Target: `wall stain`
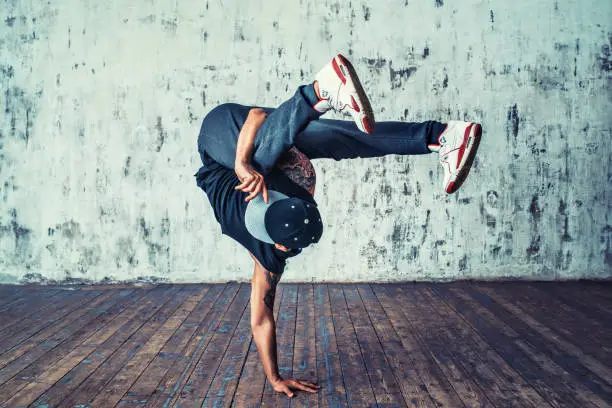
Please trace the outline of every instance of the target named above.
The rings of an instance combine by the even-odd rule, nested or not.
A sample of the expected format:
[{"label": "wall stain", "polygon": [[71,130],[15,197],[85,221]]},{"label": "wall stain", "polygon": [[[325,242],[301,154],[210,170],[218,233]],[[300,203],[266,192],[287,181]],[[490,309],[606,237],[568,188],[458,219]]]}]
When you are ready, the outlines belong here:
[{"label": "wall stain", "polygon": [[162,29],[167,32],[172,34],[176,34],[177,28],[178,26],[177,19],[176,17],[172,19],[162,19],[161,22]]},{"label": "wall stain", "polygon": [[30,241],[32,237],[32,230],[20,224],[18,220],[17,209],[11,208],[8,213],[10,218],[7,224],[0,223],[0,237],[9,236],[13,238],[15,243],[15,249],[11,261],[19,263],[26,269],[30,269],[31,267],[32,249]]},{"label": "wall stain", "polygon": [[193,113],[191,104],[192,102],[192,98],[185,98],[186,105],[187,109],[187,114],[188,112],[187,119],[190,124],[191,124],[198,120],[198,119]]},{"label": "wall stain", "polygon": [[608,43],[601,46],[601,50],[599,55],[597,59],[599,69],[604,72],[612,72],[612,33],[608,33]]},{"label": "wall stain", "polygon": [[0,74],[2,75],[3,79],[8,79],[6,80],[13,78],[14,74],[14,68],[12,65],[8,64],[9,65],[0,65]]},{"label": "wall stain", "polygon": [[396,89],[401,87],[403,80],[406,80],[417,71],[417,67],[411,66],[412,67],[403,68],[396,70],[392,69],[392,63],[390,60],[389,65],[389,72],[391,85],[391,89]]},{"label": "wall stain", "polygon": [[146,16],[139,19],[139,21],[146,24],[150,24],[155,22],[156,20],[156,15],[152,14],[150,14]]},{"label": "wall stain", "polygon": [[486,196],[487,204],[493,208],[497,208],[497,203],[499,195],[498,194],[495,190],[489,190],[486,194]]},{"label": "wall stain", "polygon": [[69,220],[64,222],[65,223],[55,225],[52,229],[55,233],[55,231],[61,232],[63,237],[70,240],[74,240],[76,238],[82,238],[83,236],[80,229],[80,224],[73,220]]},{"label": "wall stain", "polygon": [[387,64],[387,60],[383,58],[379,57],[375,58],[362,58],[361,60],[370,70],[374,70],[378,72]]},{"label": "wall stain", "polygon": [[428,231],[430,221],[431,211],[430,209],[426,210],[426,216],[425,221],[421,226],[421,228],[423,232],[421,241],[421,245],[423,245],[426,241],[429,230]]},{"label": "wall stain", "polygon": [[10,222],[7,224],[0,224],[0,234],[11,233],[15,238],[18,241],[26,238],[30,235],[31,231],[30,229],[19,224],[17,220],[17,210],[13,207],[9,212],[10,218]]},{"label": "wall stain", "polygon": [[507,135],[512,135],[516,139],[518,135],[519,130],[520,118],[519,119],[517,104],[515,104],[508,110],[507,117]]},{"label": "wall stain", "polygon": [[124,176],[126,177],[128,176],[130,172],[131,156],[128,156],[125,163],[124,168]]},{"label": "wall stain", "polygon": [[437,7],[438,8],[443,6],[444,4],[443,0],[435,0],[435,7]]},{"label": "wall stain", "polygon": [[161,237],[165,237],[169,236],[170,232],[170,220],[169,216],[168,211],[166,211],[166,215],[162,218],[160,228],[160,235]]},{"label": "wall stain", "polygon": [[388,261],[387,256],[387,248],[383,246],[378,246],[373,240],[369,240],[366,246],[362,247],[360,251],[360,256],[365,257],[369,268],[374,268],[378,266],[383,265]]},{"label": "wall stain", "polygon": [[[168,242],[162,244],[153,241],[152,232],[152,228],[146,224],[144,217],[139,217],[138,222],[139,228],[142,234],[143,240],[147,247],[149,264],[162,269],[163,271],[168,272],[170,267],[170,256],[171,250]],[[169,233],[169,219],[162,219],[160,230],[160,237],[168,241],[167,237]]]},{"label": "wall stain", "polygon": [[364,17],[364,21],[369,21],[370,17],[370,8],[364,5],[362,5]]},{"label": "wall stain", "polygon": [[245,41],[246,39],[244,35],[243,28],[236,23],[236,25],[234,29],[234,40],[237,41]]},{"label": "wall stain", "polygon": [[115,263],[117,268],[121,268],[125,266],[126,262],[131,268],[135,267],[140,263],[136,255],[132,239],[129,237],[121,237],[116,242],[116,248]]},{"label": "wall stain", "polygon": [[162,120],[161,116],[157,116],[157,122],[155,127],[157,131],[158,136],[157,141],[156,151],[159,152],[164,144],[165,141],[167,137],[167,133],[162,124]]},{"label": "wall stain", "polygon": [[569,217],[566,211],[567,207],[566,203],[562,200],[560,200],[559,205],[558,214],[560,221],[559,223],[562,224],[562,234],[561,236],[562,242],[569,242],[573,241],[572,237],[569,235],[568,228],[568,221]]},{"label": "wall stain", "polygon": [[529,246],[526,251],[527,251],[528,258],[533,258],[537,256],[540,250],[540,242],[541,238],[539,232],[539,223],[542,215],[542,211],[538,203],[538,196],[537,194],[532,197],[532,200],[528,210],[531,216],[531,241]]},{"label": "wall stain", "polygon": [[602,245],[602,252],[603,256],[604,264],[611,268],[612,268],[612,226],[606,225],[601,231],[601,239],[600,241]]},{"label": "wall stain", "polygon": [[458,263],[458,268],[460,272],[465,272],[468,268],[468,259],[467,255],[464,254],[459,260]]}]

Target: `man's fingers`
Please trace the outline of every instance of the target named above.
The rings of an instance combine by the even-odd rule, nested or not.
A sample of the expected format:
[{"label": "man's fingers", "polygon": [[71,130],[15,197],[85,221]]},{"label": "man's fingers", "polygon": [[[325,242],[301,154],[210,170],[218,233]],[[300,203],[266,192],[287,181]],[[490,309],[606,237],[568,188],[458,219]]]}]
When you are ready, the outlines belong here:
[{"label": "man's fingers", "polygon": [[266,186],[262,175],[256,172],[251,174],[243,179],[241,184],[235,187],[235,190],[240,190],[249,194],[245,199],[245,201],[249,201],[256,197],[258,193],[262,193],[265,202],[268,203],[268,191]]},{"label": "man's fingers", "polygon": [[258,184],[257,184],[255,188],[253,190],[245,200],[245,201],[249,201],[256,197],[259,193],[261,190],[261,185],[263,184],[263,180]]},{"label": "man's fingers", "polygon": [[294,394],[287,385],[284,385],[282,392],[284,392],[289,398],[293,398]]},{"label": "man's fingers", "polygon": [[249,175],[251,176],[248,176],[243,179],[241,184],[235,187],[236,190],[242,190],[249,184],[253,181],[254,177],[254,176]]},{"label": "man's fingers", "polygon": [[265,181],[263,182],[262,193],[264,200],[265,203],[268,204],[268,190],[266,184],[265,186]]},{"label": "man's fingers", "polygon": [[259,178],[255,175],[251,175],[249,176],[244,178],[241,184],[240,185],[235,187],[236,190],[240,190],[245,192],[250,191],[251,191],[253,183],[254,183],[258,182]]},{"label": "man's fingers", "polygon": [[260,179],[261,178],[256,175],[253,175],[252,177],[246,185],[246,186],[241,189],[241,190],[246,191],[252,191],[254,185],[259,182]]},{"label": "man's fingers", "polygon": [[296,380],[300,383],[307,386],[314,388],[320,388],[320,385],[315,384],[305,380]]},{"label": "man's fingers", "polygon": [[295,381],[292,384],[294,388],[313,393],[317,392],[316,390],[300,383],[301,382]]}]

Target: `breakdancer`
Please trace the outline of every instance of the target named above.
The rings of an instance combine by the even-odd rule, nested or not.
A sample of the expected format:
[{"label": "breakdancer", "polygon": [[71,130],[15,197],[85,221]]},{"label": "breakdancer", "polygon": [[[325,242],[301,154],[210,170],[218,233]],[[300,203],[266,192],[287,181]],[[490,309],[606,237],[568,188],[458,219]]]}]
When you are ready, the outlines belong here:
[{"label": "breakdancer", "polygon": [[[444,172],[443,189],[449,194],[454,193],[466,179],[475,156],[482,132],[480,124],[453,120],[446,124],[433,121],[418,123],[394,122],[376,122],[367,96],[351,63],[339,53],[316,76],[313,83],[300,86],[292,97],[275,109],[229,103],[217,106],[204,118],[198,138],[198,149],[203,165],[195,175],[198,185],[207,195],[222,232],[240,243],[249,253],[254,262],[251,296],[251,328],[265,373],[274,390],[293,398],[293,389],[315,392],[321,387],[308,380],[280,377],[277,363],[275,325],[273,310],[275,291],[288,259],[301,253],[306,247],[319,241],[323,232],[323,222],[314,199],[316,176],[311,159],[331,158],[335,160],[376,157],[392,154],[405,155],[437,153]],[[328,110],[349,112],[354,121],[319,119]]]}]

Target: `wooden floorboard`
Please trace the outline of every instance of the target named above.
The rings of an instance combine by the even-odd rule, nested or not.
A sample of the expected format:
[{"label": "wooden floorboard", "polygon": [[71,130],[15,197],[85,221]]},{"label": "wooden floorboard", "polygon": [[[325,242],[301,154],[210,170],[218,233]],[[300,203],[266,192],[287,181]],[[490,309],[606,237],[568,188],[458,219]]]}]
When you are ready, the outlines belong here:
[{"label": "wooden floorboard", "polygon": [[438,284],[279,284],[274,307],[277,334],[279,371],[283,377],[295,377],[318,383],[322,389],[315,394],[296,391],[293,400],[275,392],[267,381],[250,330],[249,283],[130,286],[126,285],[67,286],[0,285],[0,407],[119,407],[123,408],[176,407],[450,407],[612,407],[612,283],[583,281],[578,282],[462,282]]},{"label": "wooden floorboard", "polygon": [[[516,374],[491,348],[486,342],[482,341],[470,327],[453,312],[434,299],[430,302],[422,298],[423,287],[399,286],[391,293],[403,307],[407,321],[411,324],[424,345],[435,355],[439,364],[447,365],[446,371],[455,370],[455,389],[462,394],[464,402],[470,397],[475,397],[484,405],[490,403],[495,406],[538,406],[534,401],[534,392],[521,381],[517,381]],[[468,385],[468,389],[459,391],[458,385],[463,382]],[[516,395],[522,395],[522,402],[517,401]]]},{"label": "wooden floorboard", "polygon": [[346,391],[348,404],[353,407],[368,407],[376,405],[376,397],[366,365],[349,313],[341,284],[328,285],[332,313],[333,323],[335,327],[336,334],[336,338]]},{"label": "wooden floorboard", "polygon": [[343,290],[349,313],[350,319],[353,325],[357,339],[370,379],[371,384],[376,397],[377,404],[387,407],[401,407],[406,405],[404,398],[397,380],[388,358],[383,348],[379,335],[376,331],[364,306],[361,298],[355,285],[344,285]]},{"label": "wooden floorboard", "polygon": [[[562,407],[568,404],[585,406],[585,402],[577,398],[575,380],[581,381],[585,376],[593,384],[591,391],[597,394],[606,393],[607,387],[601,379],[586,370],[582,364],[576,361],[569,355],[537,335],[516,316],[510,313],[486,295],[478,293],[473,288],[472,287],[452,288],[446,292],[446,297],[456,310],[495,347],[496,351],[551,405],[557,407]],[[540,365],[529,354],[540,355],[569,372],[574,372],[577,377],[573,379],[562,376],[556,376]],[[529,309],[532,313],[538,312],[537,307],[532,305]]]},{"label": "wooden floorboard", "polygon": [[[169,296],[177,290],[169,287],[160,287],[150,290],[140,290],[133,296],[136,301],[132,306],[118,309],[116,314],[105,324],[100,325],[70,353],[66,354],[55,366],[50,366],[48,370],[55,371],[57,366],[67,368],[63,377],[57,381],[36,400],[33,406],[56,406],[76,393],[77,388],[95,380],[97,375],[102,375],[105,369],[104,364],[112,364],[112,360],[118,358],[116,353],[121,346],[160,308],[164,306],[164,302],[169,300]],[[72,361],[72,365],[68,364]]]},{"label": "wooden floorboard", "polygon": [[93,338],[73,350],[55,365],[44,370],[37,378],[9,400],[6,404],[26,405],[31,403],[42,395],[51,386],[55,386],[61,389],[69,389],[58,402],[62,406],[86,405],[93,400],[101,389],[121,368],[125,366],[141,347],[151,337],[160,321],[175,308],[175,304],[170,304],[180,300],[180,292],[186,289],[182,287],[170,287],[166,290],[152,293],[154,297],[151,301],[154,311],[153,315],[147,313],[136,315],[127,322],[127,327],[114,327],[109,330],[116,331],[115,336],[106,337],[110,340],[96,347],[97,342],[104,339],[109,333],[99,337]]},{"label": "wooden floorboard", "polygon": [[8,390],[15,392],[27,384],[29,378],[33,378],[35,374],[41,367],[45,367],[53,364],[70,352],[84,340],[92,335],[100,325],[113,316],[119,307],[133,299],[131,295],[133,291],[122,292],[110,290],[103,295],[88,303],[82,304],[59,323],[30,337],[27,341],[20,344],[1,356],[2,360],[10,362],[3,367],[0,375],[0,379],[3,383],[0,387],[0,394],[6,395]]},{"label": "wooden floorboard", "polygon": [[327,285],[314,285],[314,292],[315,320],[315,335],[317,355],[316,354],[317,374],[317,383],[321,386],[321,390],[317,394],[317,400],[319,407],[325,408],[343,406],[347,406],[347,401],[345,384],[342,372],[335,327],[334,327],[329,294]]},{"label": "wooden floorboard", "polygon": [[[422,342],[417,332],[407,321],[404,315],[404,307],[397,307],[397,298],[387,295],[381,285],[360,285],[359,290],[375,328],[383,343],[383,347],[397,376],[406,402],[410,405],[449,407],[460,407],[464,405],[463,399],[470,401],[474,400],[473,391],[464,394],[467,386],[462,386],[465,380],[451,376],[453,382],[448,381],[443,369],[450,370],[451,375],[454,368],[444,364],[436,363],[436,354]],[[481,406],[477,400],[469,406]],[[455,383],[460,389],[458,393],[453,387]]]},{"label": "wooden floorboard", "polygon": [[[298,289],[298,297],[295,334],[293,366],[292,370],[294,377],[315,383],[317,383],[317,361],[314,300],[314,292],[312,284],[301,284]],[[292,408],[319,407],[317,395],[314,393],[305,393],[302,398],[295,399],[291,405]]]}]

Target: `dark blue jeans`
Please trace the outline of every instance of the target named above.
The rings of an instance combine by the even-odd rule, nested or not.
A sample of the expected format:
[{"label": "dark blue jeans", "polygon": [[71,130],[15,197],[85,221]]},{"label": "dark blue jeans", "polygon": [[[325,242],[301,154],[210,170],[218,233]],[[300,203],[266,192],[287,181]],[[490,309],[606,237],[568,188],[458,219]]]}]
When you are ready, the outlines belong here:
[{"label": "dark blue jeans", "polygon": [[[311,85],[304,85],[299,87],[293,97],[286,101],[277,108],[264,108],[268,114],[256,136],[253,157],[253,165],[264,174],[269,173],[279,158],[285,151],[294,146],[311,159],[328,158],[338,160],[362,157],[363,158],[384,156],[389,154],[410,155],[431,153],[427,145],[436,139],[445,128],[444,124],[432,121],[413,123],[391,121],[385,122],[377,122],[373,134],[362,133],[352,121],[319,119],[320,114],[312,108],[314,89]],[[200,152],[206,151],[216,161],[229,168],[234,168],[236,146],[239,132],[252,106],[247,106],[228,103],[216,107],[204,119],[198,140],[198,147]]]}]

